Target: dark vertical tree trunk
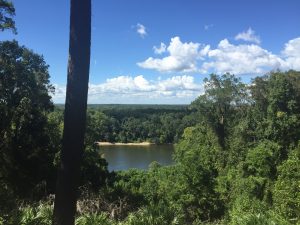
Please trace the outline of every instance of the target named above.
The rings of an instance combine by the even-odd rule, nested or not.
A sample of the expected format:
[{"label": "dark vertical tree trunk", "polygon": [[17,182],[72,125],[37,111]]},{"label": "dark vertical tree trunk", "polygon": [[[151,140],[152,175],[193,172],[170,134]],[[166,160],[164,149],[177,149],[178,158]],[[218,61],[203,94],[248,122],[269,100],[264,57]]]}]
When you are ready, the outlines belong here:
[{"label": "dark vertical tree trunk", "polygon": [[77,192],[80,174],[80,167],[82,159],[84,144],[84,137],[86,122],[87,94],[88,90],[90,55],[91,25],[91,0],[71,0],[70,31],[69,49],[68,72],[67,89],[65,106],[64,125],[61,159],[61,165],[58,172],[57,186],[54,209],[53,225],[74,225],[76,208]]}]

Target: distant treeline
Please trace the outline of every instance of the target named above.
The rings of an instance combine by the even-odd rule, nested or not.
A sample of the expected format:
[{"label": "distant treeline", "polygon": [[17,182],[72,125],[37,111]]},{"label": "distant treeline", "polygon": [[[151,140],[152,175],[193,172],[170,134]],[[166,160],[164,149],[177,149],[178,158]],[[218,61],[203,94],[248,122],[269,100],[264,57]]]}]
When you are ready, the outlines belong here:
[{"label": "distant treeline", "polygon": [[[196,122],[196,118],[193,114],[193,111],[188,109],[188,105],[121,105],[107,104],[103,105],[99,104],[88,105],[86,140],[89,144],[98,141],[117,142],[121,142],[125,143],[130,142],[139,142],[148,141],[152,143],[174,143],[178,141],[186,127],[194,125]],[[55,105],[55,109],[54,113],[62,124],[63,105]]]},{"label": "distant treeline", "polygon": [[[88,108],[103,110],[123,110],[128,109],[132,110],[141,109],[155,109],[178,110],[183,109],[188,107],[188,104],[184,105],[186,104],[88,104]],[[60,104],[55,104],[56,107],[62,109],[64,109],[64,104],[62,104],[58,103]]]}]

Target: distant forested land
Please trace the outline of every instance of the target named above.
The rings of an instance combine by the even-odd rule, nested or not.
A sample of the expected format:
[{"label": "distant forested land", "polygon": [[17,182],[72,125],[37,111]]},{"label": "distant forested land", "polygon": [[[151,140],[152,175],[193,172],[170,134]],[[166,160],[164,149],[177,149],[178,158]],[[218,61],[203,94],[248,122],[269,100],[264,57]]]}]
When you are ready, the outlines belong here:
[{"label": "distant forested land", "polygon": [[[188,107],[188,104],[177,104],[179,105],[173,104],[88,104],[88,108],[90,108],[102,110],[123,110],[127,109],[131,110],[142,109],[160,109],[173,110],[171,109],[178,110],[183,109]],[[61,109],[64,109],[64,104],[55,104],[55,106]]]},{"label": "distant forested land", "polygon": [[[189,110],[188,105],[146,105],[118,104],[89,104],[87,114],[88,115],[87,120],[88,125],[87,128],[86,141],[92,143],[96,141],[119,142],[127,143],[128,142],[139,142],[148,141],[152,143],[162,144],[163,143],[174,143],[178,141],[183,132],[184,128],[194,125],[196,123],[196,119],[193,115],[193,110]],[[61,118],[61,124],[62,122],[62,115],[64,106],[57,104],[55,107],[54,115],[56,113],[57,118]]]}]

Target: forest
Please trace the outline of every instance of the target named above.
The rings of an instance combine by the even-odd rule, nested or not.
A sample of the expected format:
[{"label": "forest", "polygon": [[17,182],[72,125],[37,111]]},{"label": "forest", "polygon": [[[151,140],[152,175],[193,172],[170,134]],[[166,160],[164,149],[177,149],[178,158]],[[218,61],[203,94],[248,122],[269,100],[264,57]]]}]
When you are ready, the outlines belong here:
[{"label": "forest", "polygon": [[[196,110],[189,110],[187,105],[88,105],[87,116],[87,130],[86,142],[93,143],[97,141],[129,143],[132,142],[147,142],[159,144],[177,143],[185,128],[196,124],[196,117],[192,115]],[[60,105],[56,105],[52,116],[57,118],[63,127],[63,107]]]},{"label": "forest", "polygon": [[[80,166],[79,188],[76,192],[77,198],[75,220],[76,225],[100,224],[105,225],[221,225],[279,225],[300,224],[300,72],[294,70],[282,71],[278,70],[256,76],[246,83],[232,73],[212,74],[203,80],[204,92],[188,105],[88,105],[87,110],[86,131],[84,135],[84,149]],[[66,113],[64,105],[54,105],[51,95],[56,91],[50,80],[49,67],[42,56],[15,41],[0,41],[0,225],[52,225],[57,179],[57,171],[65,158],[60,152],[63,147]],[[120,142],[137,142],[148,141],[156,144],[169,143],[175,144],[174,165],[162,166],[156,162],[151,163],[148,170],[134,169],[108,172],[106,161],[99,152],[97,141]],[[0,30],[11,29],[16,32],[14,21],[9,17],[0,17]],[[1,0],[0,5],[10,15],[14,14],[13,5]]]}]

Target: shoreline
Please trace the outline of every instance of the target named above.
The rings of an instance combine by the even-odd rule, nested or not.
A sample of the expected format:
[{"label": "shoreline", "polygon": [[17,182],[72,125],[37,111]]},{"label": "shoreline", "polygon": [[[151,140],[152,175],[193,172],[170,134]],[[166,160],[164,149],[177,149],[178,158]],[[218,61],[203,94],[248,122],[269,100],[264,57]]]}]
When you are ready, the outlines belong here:
[{"label": "shoreline", "polygon": [[154,143],[147,142],[133,143],[124,143],[118,142],[114,143],[110,142],[95,142],[100,146],[145,146],[154,145]]}]

